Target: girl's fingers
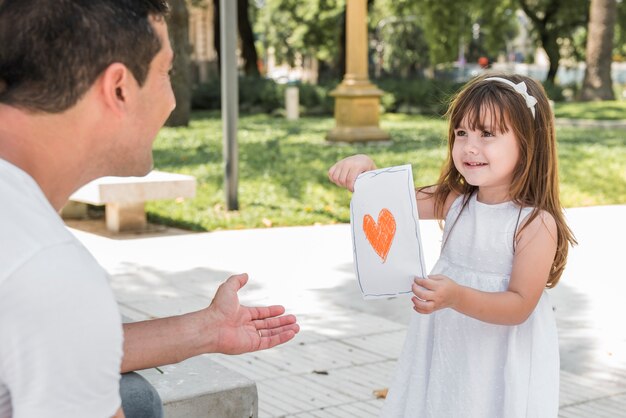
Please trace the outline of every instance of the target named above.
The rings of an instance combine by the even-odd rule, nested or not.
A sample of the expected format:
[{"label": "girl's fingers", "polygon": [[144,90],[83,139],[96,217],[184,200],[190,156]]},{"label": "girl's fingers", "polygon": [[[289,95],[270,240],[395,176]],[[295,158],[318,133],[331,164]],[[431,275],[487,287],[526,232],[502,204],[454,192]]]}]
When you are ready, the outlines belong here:
[{"label": "girl's fingers", "polygon": [[341,181],[342,167],[337,165],[333,167],[331,177],[331,181],[336,184],[336,185],[341,186]]},{"label": "girl's fingers", "polygon": [[351,191],[353,191],[353,186],[356,179],[356,170],[349,170],[349,171],[346,177],[346,184],[345,186]]},{"label": "girl's fingers", "polygon": [[427,301],[432,300],[434,296],[434,292],[423,287],[422,287],[416,283],[415,282],[412,286],[412,290],[416,297],[421,300],[423,301]]},{"label": "girl's fingers", "polygon": [[415,283],[422,287],[426,289],[433,290],[435,289],[434,284],[432,280],[428,275],[426,278],[422,278],[418,277],[415,278]]},{"label": "girl's fingers", "polygon": [[334,182],[334,173],[336,166],[336,164],[329,169],[327,174],[329,179]]},{"label": "girl's fingers", "polygon": [[433,312],[434,312],[434,302],[419,299],[416,297],[412,297],[412,301],[414,305],[414,310],[419,313],[425,314],[429,314]]}]

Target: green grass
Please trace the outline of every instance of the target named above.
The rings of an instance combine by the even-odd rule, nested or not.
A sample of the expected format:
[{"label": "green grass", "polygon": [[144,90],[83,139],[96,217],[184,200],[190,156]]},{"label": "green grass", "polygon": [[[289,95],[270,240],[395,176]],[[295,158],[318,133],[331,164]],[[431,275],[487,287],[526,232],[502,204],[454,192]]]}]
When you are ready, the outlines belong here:
[{"label": "green grass", "polygon": [[626,101],[599,101],[597,102],[569,102],[555,103],[554,111],[557,118],[587,119],[598,120],[626,120]]},{"label": "green grass", "polygon": [[[393,143],[388,145],[360,144],[336,144],[325,142],[324,135],[335,125],[332,118],[303,118],[295,122],[263,115],[241,116],[239,123],[239,211],[227,212],[224,206],[222,147],[222,124],[217,113],[196,113],[189,128],[164,128],[155,142],[154,155],[156,169],[194,175],[198,182],[196,198],[182,201],[158,201],[147,204],[150,220],[197,230],[231,229],[349,222],[350,193],[331,184],[327,178],[327,170],[337,160],[356,153],[370,154],[380,167],[412,163],[416,185],[432,184],[436,180],[445,155],[444,139],[446,131],[445,121],[425,117],[390,114],[383,117],[381,127],[392,134]],[[626,130],[560,128],[558,132],[563,201],[565,206],[582,206],[626,203]]]}]

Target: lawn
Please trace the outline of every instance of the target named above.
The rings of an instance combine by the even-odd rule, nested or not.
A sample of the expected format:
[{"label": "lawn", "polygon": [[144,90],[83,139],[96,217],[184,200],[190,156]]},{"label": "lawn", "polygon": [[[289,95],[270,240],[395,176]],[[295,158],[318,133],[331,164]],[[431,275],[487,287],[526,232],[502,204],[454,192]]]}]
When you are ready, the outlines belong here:
[{"label": "lawn", "polygon": [[598,120],[622,120],[626,119],[626,101],[600,101],[596,102],[560,102],[555,103],[554,111],[557,118],[587,119]]},{"label": "lawn", "polygon": [[[384,115],[380,126],[389,132],[394,140],[391,144],[336,144],[325,141],[324,136],[334,125],[333,119],[307,117],[294,122],[265,115],[245,115],[240,118],[238,138],[239,150],[239,211],[228,212],[224,205],[221,119],[218,113],[196,113],[189,128],[163,128],[153,146],[156,169],[194,175],[198,181],[197,195],[193,200],[152,202],[147,205],[150,220],[197,230],[233,229],[349,222],[350,193],[333,185],[327,180],[327,170],[337,160],[357,152],[372,155],[379,167],[412,163],[416,185],[431,184],[436,181],[445,153],[446,124],[441,119],[393,114]],[[568,207],[626,203],[626,130],[558,128],[562,198],[564,205]]]}]

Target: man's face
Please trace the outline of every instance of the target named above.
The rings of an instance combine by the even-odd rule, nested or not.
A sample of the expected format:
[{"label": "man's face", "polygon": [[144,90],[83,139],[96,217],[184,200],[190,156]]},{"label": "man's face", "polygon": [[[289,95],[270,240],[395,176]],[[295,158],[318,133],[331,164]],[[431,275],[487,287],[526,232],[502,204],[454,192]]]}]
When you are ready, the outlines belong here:
[{"label": "man's face", "polygon": [[174,56],[169,40],[166,22],[162,19],[151,18],[151,22],[160,39],[162,47],[150,64],[148,74],[144,83],[138,90],[137,97],[131,109],[130,132],[123,134],[125,143],[119,149],[117,161],[122,163],[117,166],[120,175],[130,175],[139,176],[147,174],[152,168],[153,163],[152,156],[152,145],[157,134],[176,105],[169,74],[172,66]]}]

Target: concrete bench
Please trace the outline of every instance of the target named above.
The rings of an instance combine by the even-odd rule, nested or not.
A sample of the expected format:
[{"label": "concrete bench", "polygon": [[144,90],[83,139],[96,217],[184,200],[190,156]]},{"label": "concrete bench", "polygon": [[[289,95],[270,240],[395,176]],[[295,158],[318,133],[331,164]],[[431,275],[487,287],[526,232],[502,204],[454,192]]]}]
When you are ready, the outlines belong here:
[{"label": "concrete bench", "polygon": [[138,372],[152,384],[159,393],[164,406],[164,416],[170,418],[258,418],[258,395],[256,385],[252,380],[211,360],[209,356],[205,355],[192,358],[177,364],[160,367],[162,374],[157,369],[149,369]]},{"label": "concrete bench", "polygon": [[145,229],[146,225],[145,202],[155,200],[195,197],[196,181],[193,176],[156,171],[152,171],[144,177],[102,177],[87,184],[70,196],[70,203],[62,210],[62,215],[69,218],[86,213],[86,205],[105,205],[105,214],[107,229],[113,232],[130,231]]}]

